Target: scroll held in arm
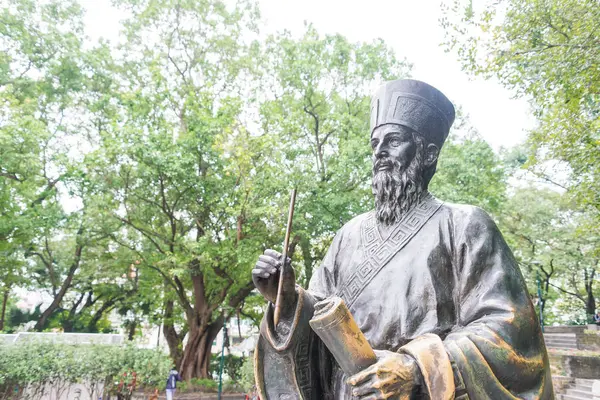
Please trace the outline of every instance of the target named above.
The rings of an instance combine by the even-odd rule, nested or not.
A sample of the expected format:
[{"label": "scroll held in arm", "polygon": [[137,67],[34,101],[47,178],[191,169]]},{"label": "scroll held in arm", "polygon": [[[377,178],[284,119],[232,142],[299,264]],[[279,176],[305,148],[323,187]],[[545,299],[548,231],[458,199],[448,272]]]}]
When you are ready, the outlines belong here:
[{"label": "scroll held in arm", "polygon": [[309,323],[314,332],[318,335],[331,353],[344,373],[348,376],[352,376],[373,364],[377,361],[376,355],[363,333],[358,326],[349,310],[343,300],[339,297],[330,297],[315,304],[315,314]]}]

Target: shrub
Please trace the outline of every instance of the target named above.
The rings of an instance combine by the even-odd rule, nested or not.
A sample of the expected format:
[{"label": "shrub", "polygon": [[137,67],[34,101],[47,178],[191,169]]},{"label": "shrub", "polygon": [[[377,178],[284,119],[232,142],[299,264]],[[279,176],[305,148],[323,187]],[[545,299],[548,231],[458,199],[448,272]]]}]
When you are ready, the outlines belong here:
[{"label": "shrub", "polygon": [[218,382],[208,379],[193,378],[186,382],[181,382],[178,386],[178,390],[182,392],[205,392],[209,393],[213,392],[217,392],[218,388]]},{"label": "shrub", "polygon": [[[50,343],[41,341],[14,345],[0,345],[0,400],[16,398],[34,399],[39,398],[45,393],[52,392],[58,398],[71,384],[78,383],[84,385],[90,397],[97,398],[101,393],[119,395],[126,399],[130,397],[133,390],[140,388],[163,388],[172,364],[168,356],[160,351],[136,348],[131,345],[119,346],[97,345],[75,345]],[[104,384],[103,390],[99,387]]]},{"label": "shrub", "polygon": [[[234,382],[240,381],[241,375],[241,368],[245,358],[229,354],[230,355],[225,355],[224,360],[223,373],[230,379]],[[220,365],[221,356],[213,354],[211,358],[210,370],[212,377],[218,377]]]},{"label": "shrub", "polygon": [[254,366],[254,357],[246,357],[244,361],[240,370],[240,375],[241,377],[239,383],[243,387],[244,391],[248,392],[252,390],[253,386],[255,385]]}]

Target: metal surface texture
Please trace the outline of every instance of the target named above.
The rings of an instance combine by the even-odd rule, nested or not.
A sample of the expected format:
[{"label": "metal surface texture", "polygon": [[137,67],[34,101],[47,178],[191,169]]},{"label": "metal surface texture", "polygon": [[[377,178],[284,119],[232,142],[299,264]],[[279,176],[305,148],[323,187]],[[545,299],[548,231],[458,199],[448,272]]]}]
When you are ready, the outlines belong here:
[{"label": "metal surface texture", "polygon": [[428,191],[429,182],[435,173],[439,153],[447,137],[455,115],[453,105],[440,91],[425,83],[413,80],[397,80],[382,85],[371,100],[371,132],[365,134],[365,144],[372,147],[374,209],[347,222],[336,235],[321,265],[314,273],[307,289],[295,286],[293,268],[281,274],[282,256],[269,249],[259,259],[252,272],[255,285],[267,300],[274,301],[280,276],[282,280],[281,320],[274,324],[272,303],[265,314],[255,355],[256,383],[265,400],[298,399],[520,399],[554,399],[548,358],[539,323],[517,263],[493,220],[480,208],[443,202]]}]

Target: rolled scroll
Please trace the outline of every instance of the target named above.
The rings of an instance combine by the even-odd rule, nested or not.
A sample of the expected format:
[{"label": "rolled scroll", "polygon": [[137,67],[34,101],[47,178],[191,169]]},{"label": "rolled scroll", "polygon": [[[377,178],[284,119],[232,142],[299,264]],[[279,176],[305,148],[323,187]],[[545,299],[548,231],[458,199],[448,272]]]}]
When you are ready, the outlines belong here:
[{"label": "rolled scroll", "polygon": [[331,297],[315,304],[315,312],[313,318],[308,322],[313,330],[322,340],[334,357],[341,369],[347,376],[351,376],[374,364],[377,360],[375,353],[362,332],[359,328],[348,308],[340,297]]}]

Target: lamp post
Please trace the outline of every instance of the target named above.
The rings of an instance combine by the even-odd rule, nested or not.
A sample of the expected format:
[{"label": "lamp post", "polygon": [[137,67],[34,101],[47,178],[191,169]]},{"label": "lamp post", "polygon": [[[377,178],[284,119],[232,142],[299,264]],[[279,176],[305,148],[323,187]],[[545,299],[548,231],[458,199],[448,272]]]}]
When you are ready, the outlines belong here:
[{"label": "lamp post", "polygon": [[225,346],[227,339],[227,327],[224,323],[223,330],[223,336],[222,347],[220,363],[219,374],[218,398],[218,400],[221,400],[222,392],[222,375],[224,367],[224,352]]},{"label": "lamp post", "polygon": [[539,275],[539,271],[536,272],[537,290],[539,306],[540,322],[542,332],[544,332],[544,328],[543,309],[543,300],[541,286],[541,280]]}]

